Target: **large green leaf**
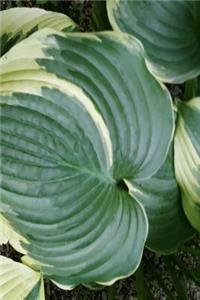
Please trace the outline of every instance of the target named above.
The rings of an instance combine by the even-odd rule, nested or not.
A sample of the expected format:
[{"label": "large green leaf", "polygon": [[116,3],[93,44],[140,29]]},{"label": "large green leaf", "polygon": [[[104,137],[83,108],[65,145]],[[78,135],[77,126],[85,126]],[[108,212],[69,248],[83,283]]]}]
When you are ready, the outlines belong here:
[{"label": "large green leaf", "polygon": [[1,77],[2,129],[1,139],[2,149],[2,185],[0,206],[4,217],[27,239],[28,244],[22,243],[28,255],[41,265],[43,274],[56,282],[69,288],[81,283],[95,282],[109,285],[118,279],[129,275],[134,272],[140,262],[148,228],[146,214],[140,203],[120,186],[124,178],[148,178],[158,170],[164,161],[173,135],[174,123],[170,96],[167,90],[156,81],[146,68],[141,47],[132,37],[125,34],[108,32],[96,34],[71,33],[65,34],[50,30],[43,30],[34,34],[11,49],[0,61]]},{"label": "large green leaf", "polygon": [[23,299],[24,300],[44,300],[44,293],[43,280],[39,272],[36,272],[28,267],[20,263],[15,262],[12,260],[3,256],[0,256],[0,299],[3,300]]},{"label": "large green leaf", "polygon": [[176,177],[181,188],[182,192],[182,196],[184,209],[187,216],[192,225],[200,232],[200,97],[191,100],[185,103],[181,102],[178,103],[178,119],[175,137],[175,167]]},{"label": "large green leaf", "polygon": [[55,29],[61,31],[73,31],[76,27],[75,23],[67,16],[63,14],[49,11],[46,11],[42,9],[36,8],[30,8],[24,7],[22,8],[13,8],[0,12],[0,21],[1,25],[0,32],[0,45],[1,43],[0,52],[0,57],[4,54],[13,46],[18,42],[25,38],[34,32],[40,29],[45,28],[50,28]]},{"label": "large green leaf", "polygon": [[159,1],[150,0],[146,1],[139,0],[107,0],[107,6],[108,14],[112,27],[116,30],[120,30],[131,34],[138,38],[142,43],[147,53],[147,63],[149,68],[154,75],[165,82],[171,82],[180,83],[193,78],[200,73],[200,1],[171,1],[167,0]]},{"label": "large green leaf", "polygon": [[152,250],[163,254],[175,252],[180,243],[185,241],[190,238],[194,233],[185,216],[182,207],[179,189],[175,178],[173,160],[173,152],[171,146],[169,153],[165,162],[159,171],[154,176],[147,180],[127,181],[129,187],[133,196],[139,200],[145,208],[149,222],[149,232],[146,246]]}]

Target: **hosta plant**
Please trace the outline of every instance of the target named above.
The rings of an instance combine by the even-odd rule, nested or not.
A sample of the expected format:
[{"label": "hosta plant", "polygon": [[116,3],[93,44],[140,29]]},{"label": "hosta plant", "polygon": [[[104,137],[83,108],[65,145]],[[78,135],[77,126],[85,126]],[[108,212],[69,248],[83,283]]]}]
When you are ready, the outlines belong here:
[{"label": "hosta plant", "polygon": [[177,128],[175,136],[175,161],[176,177],[180,187],[181,187],[184,210],[192,225],[200,232],[200,127],[200,112],[199,83],[200,65],[200,2],[196,1],[156,1],[152,0],[144,1],[137,1],[107,0],[107,11],[110,22],[114,30],[121,32],[127,32],[132,35],[141,43],[144,48],[144,53],[145,61],[149,70],[155,77],[164,82],[169,83],[185,83],[185,91],[184,100],[188,103],[184,104],[178,101],[176,108],[178,115]]},{"label": "hosta plant", "polygon": [[173,1],[167,0],[158,1],[150,0],[145,1],[141,0],[107,0],[107,8],[109,19],[113,29],[130,33],[138,39],[144,46],[146,53],[146,59],[148,67],[153,74],[161,80],[165,82],[180,83],[193,78],[200,74],[200,1],[181,1],[177,0]]},{"label": "hosta plant", "polygon": [[200,98],[193,98],[193,99],[185,103],[178,102],[178,106],[179,114],[175,138],[175,165],[176,177],[179,184],[182,190],[182,194],[183,206],[186,214],[192,225],[200,232]]},{"label": "hosta plant", "polygon": [[[1,12],[0,17],[2,21],[0,36],[2,47],[0,62],[1,128],[1,158],[0,243],[8,242],[18,251],[23,254],[22,265],[1,256],[0,297],[13,300],[14,286],[18,291],[20,299],[44,298],[43,278],[49,279],[63,289],[71,289],[80,284],[93,287],[113,284],[116,280],[129,276],[134,273],[139,266],[145,245],[154,251],[165,254],[173,253],[180,244],[193,236],[194,231],[187,220],[186,214],[193,226],[199,230],[199,142],[199,106],[200,98],[196,98],[185,104],[177,104],[178,110],[174,107],[170,94],[165,86],[153,76],[147,62],[146,51],[138,40],[130,34],[112,31],[91,33],[79,33],[76,24],[66,16],[38,9],[17,8]],[[196,156],[187,164],[181,164],[180,156],[187,160],[190,152]],[[17,281],[11,286],[14,269],[18,269]],[[185,214],[182,208],[178,183],[182,190]],[[175,151],[173,147],[174,131],[175,133]],[[177,126],[175,131],[175,118],[177,113]],[[7,271],[13,274],[7,277]]]}]

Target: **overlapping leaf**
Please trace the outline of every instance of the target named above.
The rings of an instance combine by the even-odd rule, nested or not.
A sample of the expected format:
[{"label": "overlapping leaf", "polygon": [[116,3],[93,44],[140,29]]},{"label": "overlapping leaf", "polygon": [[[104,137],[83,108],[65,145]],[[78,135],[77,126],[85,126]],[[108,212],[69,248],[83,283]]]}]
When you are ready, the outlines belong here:
[{"label": "overlapping leaf", "polygon": [[1,17],[0,42],[1,45],[0,50],[0,57],[4,54],[13,46],[18,42],[22,40],[34,32],[40,29],[45,28],[50,28],[65,32],[68,31],[72,31],[76,29],[76,25],[70,18],[63,14],[49,11],[46,11],[42,9],[36,8],[28,8],[24,7],[22,8],[12,8],[1,12],[0,19]]},{"label": "overlapping leaf", "polygon": [[133,195],[139,200],[145,208],[149,222],[149,232],[146,246],[156,252],[167,254],[166,253],[175,252],[179,244],[190,238],[194,233],[185,216],[182,207],[181,199],[174,172],[173,155],[172,147],[171,146],[167,159],[161,168],[154,176],[146,180],[132,181],[126,181]]},{"label": "overlapping leaf", "polygon": [[169,93],[149,73],[144,62],[142,50],[136,41],[129,35],[117,33],[84,34],[63,34],[49,30],[42,30],[12,48],[1,60],[2,140],[2,171],[1,209],[5,218],[30,242],[22,245],[29,255],[41,265],[45,276],[70,288],[78,284],[94,282],[109,284],[122,277],[130,275],[137,267],[140,261],[148,229],[146,214],[137,200],[119,186],[122,179],[129,178],[148,178],[158,170],[165,159],[173,133],[173,116]]},{"label": "overlapping leaf", "polygon": [[9,300],[18,299],[31,300],[35,299],[40,300],[44,300],[44,295],[43,280],[39,272],[36,272],[28,267],[20,263],[15,262],[12,260],[3,256],[0,256],[0,300]]},{"label": "overlapping leaf", "polygon": [[174,82],[179,83],[191,79],[200,74],[200,1],[157,1],[151,0],[145,1],[131,0],[133,1],[121,0],[107,0],[107,9],[111,25],[116,30],[120,30],[131,34],[138,38],[142,43],[147,54],[147,59],[148,67],[155,76],[165,82]]},{"label": "overlapping leaf", "polygon": [[200,232],[200,97],[191,100],[185,103],[178,103],[178,109],[179,113],[177,127],[175,137],[175,165],[176,177],[181,188],[182,192],[182,196],[184,209],[187,216],[192,225]]},{"label": "overlapping leaf", "polygon": [[12,228],[4,217],[0,214],[0,246],[9,242],[15,250],[21,253],[26,254],[26,252],[21,246],[21,242],[24,241],[25,243],[25,239],[21,236]]}]

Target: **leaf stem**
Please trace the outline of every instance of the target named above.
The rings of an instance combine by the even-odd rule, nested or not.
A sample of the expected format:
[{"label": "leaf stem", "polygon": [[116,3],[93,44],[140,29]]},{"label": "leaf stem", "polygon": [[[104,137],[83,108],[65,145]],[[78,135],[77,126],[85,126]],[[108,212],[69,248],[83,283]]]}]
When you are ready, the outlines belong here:
[{"label": "leaf stem", "polygon": [[195,97],[197,89],[197,82],[196,77],[195,79],[189,80],[185,83],[184,92],[183,100],[185,101],[189,100],[194,97]]},{"label": "leaf stem", "polygon": [[185,289],[181,281],[178,277],[175,270],[174,271],[174,267],[172,267],[172,263],[174,263],[170,258],[169,256],[163,256],[163,260],[165,264],[167,270],[171,277],[173,281],[173,284],[176,289],[178,295],[178,299],[181,300],[187,300],[186,293]]},{"label": "leaf stem", "polygon": [[116,288],[115,284],[111,286],[110,285],[108,292],[108,298],[106,299],[111,300],[115,300],[116,298]]},{"label": "leaf stem", "polygon": [[144,273],[143,266],[142,262],[139,267],[135,273],[135,286],[137,293],[137,299],[140,300],[153,300],[154,298],[146,283]]}]

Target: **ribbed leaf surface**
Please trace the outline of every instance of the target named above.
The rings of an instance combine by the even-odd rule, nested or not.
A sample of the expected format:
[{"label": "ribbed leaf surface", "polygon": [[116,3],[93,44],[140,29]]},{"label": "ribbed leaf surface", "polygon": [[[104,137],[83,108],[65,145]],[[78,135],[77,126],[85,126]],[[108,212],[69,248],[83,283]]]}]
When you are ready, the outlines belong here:
[{"label": "ribbed leaf surface", "polygon": [[182,192],[182,196],[184,209],[187,216],[192,225],[200,232],[200,97],[191,100],[185,103],[178,103],[178,112],[179,110],[178,122],[175,137],[175,165],[176,177],[181,188]]},{"label": "ribbed leaf surface", "polygon": [[0,49],[0,57],[4,54],[13,46],[17,43],[30,35],[34,32],[40,29],[45,28],[50,28],[65,32],[75,30],[76,25],[70,18],[63,14],[49,11],[46,11],[42,9],[36,8],[28,8],[24,7],[22,8],[13,8],[3,11],[1,11],[0,15],[1,21],[0,38],[0,42],[1,46]]},{"label": "ribbed leaf surface", "polygon": [[43,280],[40,275],[40,273],[34,271],[28,267],[20,263],[15,262],[12,260],[3,256],[0,256],[0,299],[3,300],[23,299],[26,300],[44,300],[44,295]]},{"label": "ribbed leaf surface", "polygon": [[132,195],[140,201],[145,208],[149,222],[149,232],[146,244],[147,247],[157,252],[165,254],[175,252],[180,243],[190,238],[194,233],[185,216],[183,211],[179,189],[175,177],[173,161],[173,152],[171,146],[167,159],[161,168],[154,176],[147,180],[127,181],[127,183],[130,188]]},{"label": "ribbed leaf surface", "polygon": [[171,100],[168,91],[158,83],[147,70],[141,48],[130,35],[114,33],[86,34],[79,33],[65,34],[49,30],[42,30],[12,48],[1,60],[2,141],[2,195],[0,205],[4,216],[27,240],[30,244],[23,244],[29,255],[40,265],[45,276],[69,288],[81,283],[99,282],[109,284],[134,272],[140,261],[148,229],[146,214],[139,202],[120,186],[121,179],[130,178],[147,178],[156,172],[164,161],[171,141],[174,127]]},{"label": "ribbed leaf surface", "polygon": [[107,6],[108,14],[112,27],[116,30],[126,32],[131,34],[138,38],[142,43],[147,54],[147,59],[148,67],[155,76],[165,82],[171,82],[180,83],[192,78],[200,74],[200,1],[157,1],[151,0],[145,1],[131,0],[133,1],[121,0],[107,0]]}]

